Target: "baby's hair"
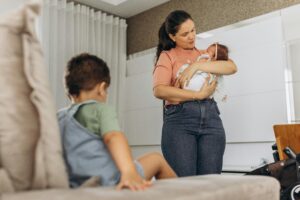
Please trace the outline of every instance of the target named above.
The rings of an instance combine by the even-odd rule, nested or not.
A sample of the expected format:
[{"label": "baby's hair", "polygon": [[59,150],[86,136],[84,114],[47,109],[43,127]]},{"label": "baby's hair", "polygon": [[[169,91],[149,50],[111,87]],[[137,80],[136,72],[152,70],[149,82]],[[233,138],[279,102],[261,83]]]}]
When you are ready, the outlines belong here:
[{"label": "baby's hair", "polygon": [[229,52],[228,47],[224,45],[217,43],[213,43],[215,44],[212,44],[208,47],[215,47],[215,58],[213,59],[218,60],[223,60],[227,61],[229,58],[228,56]]},{"label": "baby's hair", "polygon": [[65,86],[67,90],[69,96],[78,96],[82,90],[88,91],[93,89],[96,85],[104,81],[108,87],[110,83],[110,76],[109,69],[106,63],[101,59],[94,55],[91,55],[87,53],[83,53],[70,59],[67,65],[66,69],[65,82]]}]

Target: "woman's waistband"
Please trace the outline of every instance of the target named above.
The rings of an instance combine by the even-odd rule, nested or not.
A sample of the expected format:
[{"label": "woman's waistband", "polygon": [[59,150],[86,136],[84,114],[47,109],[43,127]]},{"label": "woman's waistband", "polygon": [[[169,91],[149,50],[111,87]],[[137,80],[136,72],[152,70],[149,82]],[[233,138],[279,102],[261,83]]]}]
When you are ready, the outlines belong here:
[{"label": "woman's waistband", "polygon": [[164,107],[166,108],[174,106],[177,106],[185,104],[196,103],[200,103],[211,102],[215,102],[214,98],[209,98],[201,100],[196,100],[186,101],[175,104],[166,104]]}]

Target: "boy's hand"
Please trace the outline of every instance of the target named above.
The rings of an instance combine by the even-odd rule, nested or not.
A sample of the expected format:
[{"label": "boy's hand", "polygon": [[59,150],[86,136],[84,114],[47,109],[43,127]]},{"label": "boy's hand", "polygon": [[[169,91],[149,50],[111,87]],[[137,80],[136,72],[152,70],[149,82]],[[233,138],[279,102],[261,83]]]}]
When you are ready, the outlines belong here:
[{"label": "boy's hand", "polygon": [[147,181],[142,178],[137,172],[130,172],[132,173],[127,173],[122,175],[119,183],[117,186],[117,190],[122,190],[120,189],[126,188],[130,189],[132,191],[137,191],[144,190],[151,186],[152,184],[152,182],[151,181]]},{"label": "boy's hand", "polygon": [[116,131],[111,131],[113,132],[106,133],[103,138],[104,138],[104,142],[108,148],[108,149],[112,156],[117,166],[121,173],[121,176],[119,184],[118,184],[116,189],[121,190],[119,189],[128,188],[133,191],[141,190],[145,189],[151,185],[151,182],[145,180],[140,176],[136,170],[135,166],[130,150],[127,140],[125,136],[125,135],[120,132]]}]

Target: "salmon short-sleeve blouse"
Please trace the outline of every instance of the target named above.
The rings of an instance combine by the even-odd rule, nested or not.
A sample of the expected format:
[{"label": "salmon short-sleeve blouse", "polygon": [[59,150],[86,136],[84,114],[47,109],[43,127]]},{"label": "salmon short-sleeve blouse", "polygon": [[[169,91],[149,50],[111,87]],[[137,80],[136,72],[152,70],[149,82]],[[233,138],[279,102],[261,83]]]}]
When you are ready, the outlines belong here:
[{"label": "salmon short-sleeve blouse", "polygon": [[[174,86],[176,80],[176,76],[177,72],[183,65],[190,64],[196,61],[198,56],[200,56],[202,51],[199,50],[195,48],[190,50],[186,50],[179,47],[175,47],[177,48],[171,48],[173,49],[167,51],[163,51],[160,55],[155,66],[155,68],[153,74],[153,88],[154,88],[159,85]],[[171,102],[167,102],[168,105]],[[174,102],[171,103],[174,104]]]}]

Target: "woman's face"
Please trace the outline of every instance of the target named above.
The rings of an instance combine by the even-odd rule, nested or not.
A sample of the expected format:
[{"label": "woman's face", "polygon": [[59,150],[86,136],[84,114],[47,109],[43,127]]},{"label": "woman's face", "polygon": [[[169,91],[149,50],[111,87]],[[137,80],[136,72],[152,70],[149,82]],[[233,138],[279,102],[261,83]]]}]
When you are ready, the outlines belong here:
[{"label": "woman's face", "polygon": [[190,19],[188,19],[180,25],[178,32],[174,35],[172,35],[170,34],[171,39],[176,43],[176,46],[178,46],[184,49],[191,49],[195,47],[195,43],[196,33],[195,26],[194,22]]}]

